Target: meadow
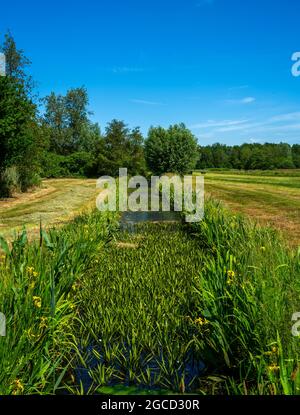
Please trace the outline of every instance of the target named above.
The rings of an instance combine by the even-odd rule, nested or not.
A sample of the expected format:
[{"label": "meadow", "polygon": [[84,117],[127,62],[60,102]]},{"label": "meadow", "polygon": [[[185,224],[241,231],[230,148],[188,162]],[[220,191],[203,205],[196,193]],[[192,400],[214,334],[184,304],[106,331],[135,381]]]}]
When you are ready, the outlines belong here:
[{"label": "meadow", "polygon": [[[76,215],[62,226],[46,230],[40,227],[31,242],[22,230],[11,244],[1,237],[0,288],[1,311],[7,316],[7,336],[0,339],[0,394],[57,393],[93,394],[98,393],[143,393],[252,394],[300,394],[300,373],[299,338],[292,335],[292,315],[299,310],[300,286],[300,250],[288,246],[282,235],[272,227],[266,227],[228,209],[214,199],[207,198],[203,222],[188,225],[181,221],[137,224],[129,228],[120,226],[120,213],[101,213],[92,209]],[[211,189],[231,183],[236,179],[209,173],[206,178]],[[237,182],[237,192],[243,185],[252,200],[253,183]],[[277,192],[279,184],[259,184]],[[292,193],[295,187],[284,186]]]},{"label": "meadow", "polygon": [[64,178],[62,179],[51,179],[43,180],[40,186],[26,193],[16,193],[13,198],[1,199],[0,206],[0,234],[11,239],[15,233],[22,231],[24,225],[29,233],[38,237],[40,222],[46,227],[59,226],[66,223],[88,207],[94,206],[97,193],[95,180],[88,179]]},{"label": "meadow", "polygon": [[293,248],[299,247],[300,235],[300,170],[286,170],[242,172],[230,171],[208,171],[205,175],[205,188],[206,194],[220,200],[234,212],[246,214],[262,225],[275,227],[282,233],[284,238]]}]

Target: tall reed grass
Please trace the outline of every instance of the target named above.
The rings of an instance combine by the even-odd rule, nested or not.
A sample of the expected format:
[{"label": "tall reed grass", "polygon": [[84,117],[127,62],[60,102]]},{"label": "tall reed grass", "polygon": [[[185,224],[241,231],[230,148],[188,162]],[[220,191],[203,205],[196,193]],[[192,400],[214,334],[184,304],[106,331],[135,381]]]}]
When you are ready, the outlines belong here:
[{"label": "tall reed grass", "polygon": [[78,317],[78,305],[74,300],[72,293],[75,287],[90,267],[98,251],[110,238],[116,223],[113,215],[94,213],[82,215],[60,230],[52,230],[47,234],[40,228],[40,239],[29,243],[25,229],[10,245],[1,236],[0,285],[0,311],[6,315],[6,337],[0,337],[0,394],[56,393],[69,368],[66,357],[73,348],[73,338],[68,329]]}]

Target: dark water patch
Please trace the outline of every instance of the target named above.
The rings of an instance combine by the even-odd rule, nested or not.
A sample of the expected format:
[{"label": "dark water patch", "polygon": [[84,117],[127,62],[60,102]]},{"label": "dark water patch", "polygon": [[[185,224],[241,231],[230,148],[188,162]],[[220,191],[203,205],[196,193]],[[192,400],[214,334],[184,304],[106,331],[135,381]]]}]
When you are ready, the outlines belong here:
[{"label": "dark water patch", "polygon": [[[132,367],[129,367],[125,362],[130,360],[131,346],[123,344],[121,352],[126,359],[122,365],[116,356],[109,361],[104,359],[104,353],[99,345],[90,346],[86,349],[85,358],[85,367],[79,365],[75,370],[75,377],[77,382],[81,384],[85,394],[97,384],[93,378],[93,371],[97,371],[97,366],[102,365],[111,368],[114,374],[105,382],[105,386],[112,387],[121,385],[125,387],[134,386],[141,390],[147,390],[158,391],[166,387],[165,378],[161,384],[159,380],[162,367],[169,367],[170,373],[168,377],[169,385],[169,389],[178,392],[178,388],[174,387],[178,384],[179,379],[183,379],[185,391],[190,392],[197,391],[199,378],[204,375],[205,366],[202,360],[195,357],[193,350],[189,350],[181,361],[173,362],[172,370],[169,366],[169,362],[162,351],[158,354],[152,356],[149,360],[149,351],[140,353],[138,369],[136,367],[136,374],[135,379],[131,380],[132,374]],[[140,381],[139,383],[136,378],[141,378],[141,372],[146,373],[151,373],[147,383]]]},{"label": "dark water patch", "polygon": [[137,211],[139,212],[124,212],[121,217],[120,226],[121,230],[125,230],[129,231],[134,232],[135,228],[135,225],[145,223],[157,223],[176,222],[180,222],[180,216],[178,212],[161,212],[163,211],[155,212],[150,211],[146,212]]}]

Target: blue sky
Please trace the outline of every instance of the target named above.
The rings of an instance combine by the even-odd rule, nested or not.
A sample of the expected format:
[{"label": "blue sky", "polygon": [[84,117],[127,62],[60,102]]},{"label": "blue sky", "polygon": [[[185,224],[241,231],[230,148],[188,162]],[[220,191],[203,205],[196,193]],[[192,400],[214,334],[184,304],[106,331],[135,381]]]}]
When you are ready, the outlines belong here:
[{"label": "blue sky", "polygon": [[291,143],[300,143],[300,78],[291,76],[292,53],[300,50],[299,26],[300,0],[118,0],[83,1],[55,0],[46,2],[17,0],[1,4],[0,35],[10,28],[18,44],[32,60],[31,72],[38,85],[40,95],[45,96],[51,92],[64,93],[68,88],[85,85],[90,94],[90,109],[94,112],[93,119],[104,129],[106,123],[113,118],[122,119],[132,127],[140,126],[145,135],[150,125],[167,125],[183,121],[199,139],[200,144],[206,145],[217,141],[228,144],[238,144],[244,142],[285,141]]}]

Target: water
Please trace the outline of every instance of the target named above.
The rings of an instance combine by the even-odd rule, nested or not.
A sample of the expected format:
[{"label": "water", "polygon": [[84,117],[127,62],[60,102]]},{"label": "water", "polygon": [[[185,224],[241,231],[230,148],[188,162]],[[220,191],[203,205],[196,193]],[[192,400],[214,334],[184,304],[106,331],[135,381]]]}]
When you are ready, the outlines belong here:
[{"label": "water", "polygon": [[180,217],[178,212],[161,212],[163,211],[155,212],[149,211],[143,212],[139,211],[137,212],[124,212],[121,217],[120,224],[121,230],[125,230],[131,232],[135,232],[135,225],[147,222],[153,223],[162,222],[180,222]]}]

